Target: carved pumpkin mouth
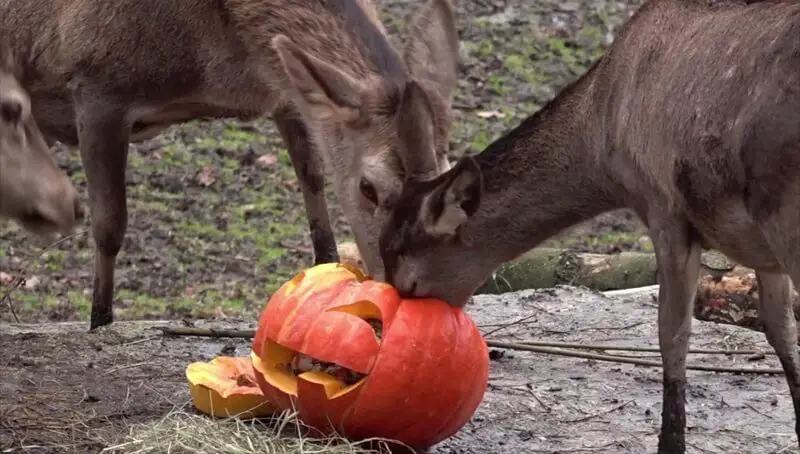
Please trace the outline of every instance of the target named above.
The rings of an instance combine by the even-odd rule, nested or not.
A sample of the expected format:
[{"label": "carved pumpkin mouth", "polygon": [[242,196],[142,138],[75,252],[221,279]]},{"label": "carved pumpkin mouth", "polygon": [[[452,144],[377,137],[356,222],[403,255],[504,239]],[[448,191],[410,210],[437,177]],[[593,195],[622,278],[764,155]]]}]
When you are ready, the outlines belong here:
[{"label": "carved pumpkin mouth", "polygon": [[342,316],[357,316],[361,322],[352,323],[348,326],[361,326],[362,332],[357,337],[365,338],[364,325],[372,334],[372,342],[352,342],[345,345],[338,344],[336,349],[313,349],[311,345],[306,345],[298,351],[291,349],[269,339],[265,340],[263,356],[259,357],[255,352],[251,352],[253,367],[258,370],[269,384],[292,396],[298,396],[298,380],[322,386],[328,399],[332,400],[356,389],[366,380],[378,354],[383,334],[383,325],[379,308],[369,301],[363,300],[352,305],[333,308],[329,312],[338,312]]},{"label": "carved pumpkin mouth", "polygon": [[[349,386],[357,383],[368,375],[355,371],[331,361],[325,361],[318,359],[306,354],[296,352],[289,364],[280,365],[289,373],[299,377],[306,372],[324,373],[344,383]],[[381,343],[382,329],[382,321],[378,319],[369,319],[365,320],[372,328],[375,333],[378,343]]]}]

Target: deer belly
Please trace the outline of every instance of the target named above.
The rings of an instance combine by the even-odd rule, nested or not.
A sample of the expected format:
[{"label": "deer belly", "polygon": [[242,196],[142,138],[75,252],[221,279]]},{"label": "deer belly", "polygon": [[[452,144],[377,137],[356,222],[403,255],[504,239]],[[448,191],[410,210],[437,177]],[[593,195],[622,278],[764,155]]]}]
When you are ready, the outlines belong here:
[{"label": "deer belly", "polygon": [[724,254],[730,259],[742,265],[755,269],[775,272],[781,270],[777,260],[760,229],[753,221],[742,202],[732,200],[726,203],[718,203],[711,212],[693,213],[690,217],[693,228],[702,239],[703,247],[707,249],[714,249]]}]

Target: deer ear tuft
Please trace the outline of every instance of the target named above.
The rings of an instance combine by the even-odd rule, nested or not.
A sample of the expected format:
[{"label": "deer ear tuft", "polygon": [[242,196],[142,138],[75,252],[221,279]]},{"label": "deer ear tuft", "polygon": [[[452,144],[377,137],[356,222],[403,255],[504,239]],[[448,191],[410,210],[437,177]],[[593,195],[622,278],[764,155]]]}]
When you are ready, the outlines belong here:
[{"label": "deer ear tuft", "polygon": [[451,169],[438,177],[440,181],[423,200],[421,207],[422,212],[420,217],[423,228],[427,234],[439,238],[451,238],[456,236],[459,228],[471,217],[476,213],[479,207],[483,188],[482,176],[479,166],[472,157],[464,157]]}]

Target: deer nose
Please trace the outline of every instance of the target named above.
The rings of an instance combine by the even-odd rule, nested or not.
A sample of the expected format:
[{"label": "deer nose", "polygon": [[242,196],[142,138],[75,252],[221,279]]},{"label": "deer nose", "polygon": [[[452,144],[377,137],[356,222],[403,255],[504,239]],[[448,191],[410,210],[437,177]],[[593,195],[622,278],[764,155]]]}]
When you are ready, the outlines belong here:
[{"label": "deer nose", "polygon": [[398,292],[402,298],[411,298],[415,297],[418,285],[416,280],[411,280],[404,283],[406,285],[398,286]]}]

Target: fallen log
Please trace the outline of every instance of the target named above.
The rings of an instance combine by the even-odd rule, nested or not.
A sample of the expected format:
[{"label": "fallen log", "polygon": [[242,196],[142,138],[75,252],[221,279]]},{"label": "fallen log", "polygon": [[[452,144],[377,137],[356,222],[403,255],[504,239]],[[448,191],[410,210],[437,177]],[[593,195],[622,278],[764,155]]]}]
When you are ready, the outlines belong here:
[{"label": "fallen log", "polygon": [[526,289],[549,288],[559,285],[583,286],[600,291],[639,287],[657,283],[657,267],[654,253],[624,252],[612,255],[589,253],[577,253],[568,249],[536,248],[511,261],[500,266],[482,285],[475,294],[495,294]]},{"label": "fallen log", "polygon": [[[719,278],[708,275],[702,276],[699,281],[697,294],[694,308],[694,317],[699,320],[735,325],[762,332],[764,331],[763,323],[759,320],[758,311],[759,300],[758,295],[758,284],[753,270],[742,266],[737,266],[735,270]],[[800,297],[797,291],[792,291],[794,316],[796,320],[800,320]]]}]

